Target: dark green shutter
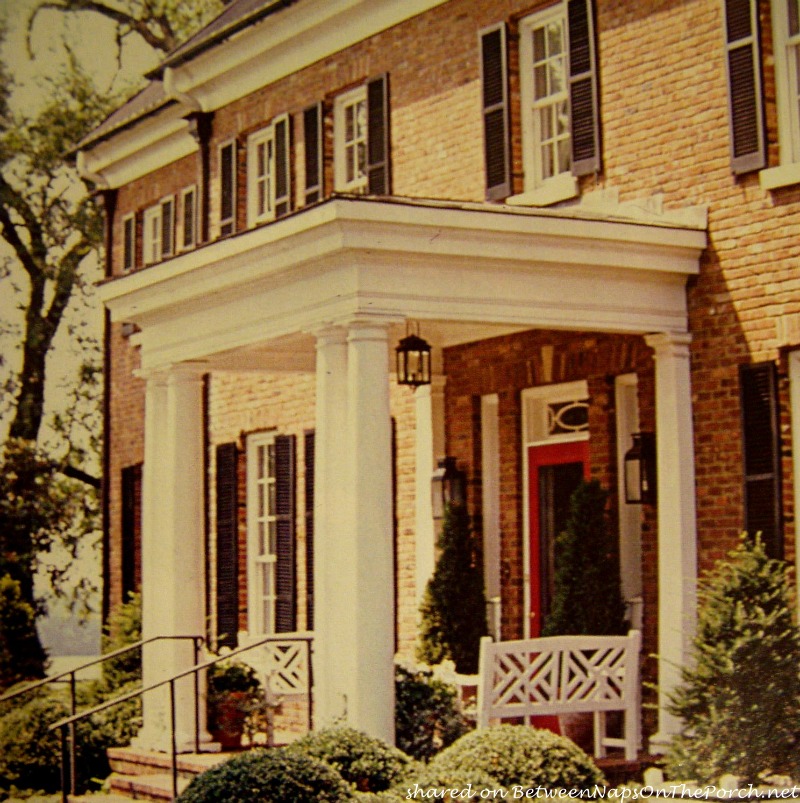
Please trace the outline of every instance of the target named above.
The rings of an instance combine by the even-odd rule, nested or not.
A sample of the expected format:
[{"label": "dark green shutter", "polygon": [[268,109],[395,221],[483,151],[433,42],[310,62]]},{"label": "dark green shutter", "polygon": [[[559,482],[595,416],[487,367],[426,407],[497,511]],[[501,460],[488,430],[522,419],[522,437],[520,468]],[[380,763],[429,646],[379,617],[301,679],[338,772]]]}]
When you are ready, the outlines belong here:
[{"label": "dark green shutter", "polygon": [[323,147],[322,136],[323,126],[322,103],[318,102],[303,112],[305,160],[305,204],[310,204],[319,201],[323,195]]},{"label": "dark green shutter", "polygon": [[285,116],[274,122],[275,154],[275,211],[276,217],[281,217],[291,212],[291,166],[290,162],[291,146],[291,134],[290,117]]},{"label": "dark green shutter", "polygon": [[387,195],[391,194],[390,179],[390,165],[388,76],[385,74],[367,83],[367,156],[366,169],[368,185],[368,194],[373,195]]},{"label": "dark green shutter", "polygon": [[238,623],[238,477],[237,469],[238,459],[236,443],[227,443],[216,446],[216,601],[218,645],[235,648],[237,643]]},{"label": "dark green shutter", "polygon": [[276,529],[276,596],[275,629],[279,633],[296,631],[295,537],[295,435],[275,437]]},{"label": "dark green shutter", "polygon": [[484,147],[486,182],[486,199],[497,200],[505,198],[511,194],[511,178],[509,136],[508,96],[506,34],[505,23],[480,31],[482,106],[484,129]]},{"label": "dark green shutter", "polygon": [[763,168],[766,164],[766,149],[765,142],[757,0],[724,0],[726,56],[726,68],[728,84],[729,117],[732,157],[731,166],[734,173],[743,173]]},{"label": "dark green shutter", "polygon": [[569,87],[572,158],[572,174],[579,176],[600,172],[601,162],[598,81],[592,0],[568,0]]},{"label": "dark green shutter", "polygon": [[305,519],[306,557],[306,630],[313,631],[314,613],[314,506],[315,434],[313,430],[305,433],[304,455],[305,469]]},{"label": "dark green shutter", "polygon": [[745,516],[745,530],[752,536],[760,532],[768,553],[775,558],[783,558],[782,504],[776,367],[772,362],[740,366],[740,385],[743,444]]},{"label": "dark green shutter", "polygon": [[220,159],[220,183],[221,187],[220,210],[220,231],[222,237],[231,234],[235,231],[236,173],[236,147],[235,142],[229,142],[222,146],[219,151]]}]

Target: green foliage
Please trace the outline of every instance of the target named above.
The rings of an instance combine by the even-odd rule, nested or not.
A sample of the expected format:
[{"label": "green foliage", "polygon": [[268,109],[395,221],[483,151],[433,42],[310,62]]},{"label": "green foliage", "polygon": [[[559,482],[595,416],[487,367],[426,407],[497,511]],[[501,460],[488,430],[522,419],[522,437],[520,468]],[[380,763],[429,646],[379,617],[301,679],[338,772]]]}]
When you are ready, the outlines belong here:
[{"label": "green foliage", "polygon": [[[463,800],[463,790],[471,790],[474,799],[480,799],[480,793],[484,790],[498,790],[498,799],[503,799],[499,793],[504,789],[492,776],[483,771],[469,768],[456,770],[432,764],[409,776],[401,783],[389,790],[407,799],[409,794],[417,793],[417,799],[420,799],[422,794],[427,794],[429,798],[433,798],[435,789],[435,799],[449,801]],[[448,794],[446,790],[457,790],[454,795]]]},{"label": "green foliage", "polygon": [[425,670],[410,671],[400,665],[396,669],[395,688],[395,708],[396,742],[398,748],[416,759],[427,761],[442,748],[449,745],[469,730],[471,726],[460,710],[456,688],[433,677],[432,672]]},{"label": "green foliage", "polygon": [[223,660],[211,666],[207,673],[209,694],[213,696],[234,692],[254,692],[260,688],[260,683],[254,669],[245,663],[233,660],[229,661]]},{"label": "green foliage", "polygon": [[550,613],[546,618],[542,631],[542,636],[565,635],[617,635],[626,633],[625,609],[622,597],[618,551],[615,533],[609,524],[606,509],[608,494],[597,481],[581,481],[570,499],[569,513],[564,532],[559,534],[556,541],[555,562],[555,590]]},{"label": "green foliage", "polygon": [[672,697],[670,711],[683,720],[683,730],[673,741],[666,766],[672,778],[692,778],[702,782],[714,781],[724,773],[733,773],[747,782],[756,782],[762,773],[779,773],[800,779],[800,674],[800,636],[793,620],[790,569],[786,563],[768,557],[760,540],[743,537],[741,543],[700,585],[698,621],[691,664],[682,669],[682,683]]},{"label": "green foliage", "polygon": [[295,751],[280,748],[270,750],[256,749],[240,755],[197,776],[177,799],[181,803],[288,803],[339,803],[350,799],[350,788],[334,769],[328,765]]},{"label": "green foliage", "polygon": [[[102,653],[110,653],[135,643],[141,639],[141,595],[131,593],[127,602],[117,606],[110,612],[105,625],[102,641]],[[102,684],[103,697],[111,693],[120,694],[119,689],[141,681],[141,649],[135,649],[102,663]]]},{"label": "green foliage", "polygon": [[42,677],[46,656],[36,635],[35,610],[32,605],[22,599],[19,582],[5,574],[0,579],[0,692],[21,681]]},{"label": "green foliage", "polygon": [[448,659],[454,660],[457,672],[469,674],[477,671],[480,638],[487,633],[486,618],[486,605],[481,567],[476,559],[476,551],[466,507],[461,505],[447,505],[443,528],[439,541],[440,552],[433,575],[428,582],[420,608],[421,615],[420,638],[417,649],[417,656],[420,661],[432,665]]},{"label": "green foliage", "polygon": [[341,777],[360,791],[378,792],[389,788],[413,766],[412,760],[400,750],[354,729],[347,727],[334,727],[311,733],[292,744],[288,749],[324,762],[337,771]]},{"label": "green foliage", "polygon": [[457,777],[476,772],[485,773],[505,788],[518,785],[526,787],[544,786],[548,788],[583,789],[604,783],[603,776],[590,757],[568,739],[545,730],[538,730],[530,727],[504,724],[466,734],[449,747],[441,751],[430,763],[431,769],[445,777]]}]

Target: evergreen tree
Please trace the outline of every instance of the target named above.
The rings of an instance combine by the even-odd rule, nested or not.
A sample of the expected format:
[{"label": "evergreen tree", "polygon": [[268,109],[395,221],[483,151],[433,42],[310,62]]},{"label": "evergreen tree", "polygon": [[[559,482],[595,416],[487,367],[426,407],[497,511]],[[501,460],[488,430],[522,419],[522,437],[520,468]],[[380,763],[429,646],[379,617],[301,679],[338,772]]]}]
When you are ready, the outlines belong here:
[{"label": "evergreen tree", "polygon": [[468,513],[465,506],[449,504],[446,508],[443,527],[439,542],[440,553],[433,575],[428,582],[420,609],[422,617],[419,645],[417,651],[418,659],[430,665],[449,659],[453,660],[457,672],[469,674],[477,672],[480,638],[487,633],[486,606],[481,568],[476,558]]},{"label": "evergreen tree", "polygon": [[697,632],[694,640],[693,659],[682,671],[682,684],[673,695],[669,711],[683,719],[683,730],[673,741],[666,766],[673,778],[693,778],[703,782],[715,781],[724,773],[733,773],[746,782],[756,782],[762,773],[781,773],[800,779],[800,636],[793,620],[789,565],[768,557],[759,538],[750,539],[743,535],[741,545],[717,566],[700,587]]},{"label": "evergreen tree", "polygon": [[555,590],[550,612],[544,622],[542,635],[617,635],[625,633],[627,625],[622,597],[618,552],[615,534],[609,524],[606,509],[608,494],[597,481],[582,481],[572,494],[565,530],[557,536],[555,558]]}]

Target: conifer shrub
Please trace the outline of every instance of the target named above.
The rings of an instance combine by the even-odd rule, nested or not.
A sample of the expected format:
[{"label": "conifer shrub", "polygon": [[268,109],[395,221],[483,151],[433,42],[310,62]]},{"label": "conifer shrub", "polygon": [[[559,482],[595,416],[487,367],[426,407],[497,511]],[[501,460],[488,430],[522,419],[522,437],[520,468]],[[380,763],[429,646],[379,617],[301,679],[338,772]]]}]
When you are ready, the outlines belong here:
[{"label": "conifer shrub", "polygon": [[357,790],[377,792],[388,789],[415,764],[411,758],[399,749],[355,729],[347,727],[333,727],[310,733],[290,745],[287,750],[305,755],[324,762],[336,770],[343,779],[353,785]]},{"label": "conifer shrub", "polygon": [[239,755],[195,777],[177,800],[181,803],[286,803],[340,803],[351,799],[351,788],[331,766],[301,753],[283,748],[273,749],[256,749]]},{"label": "conifer shrub", "polygon": [[24,599],[20,582],[9,575],[5,574],[0,577],[0,693],[22,681],[35,679],[42,676],[46,659],[36,633],[36,608]]},{"label": "conifer shrub", "polygon": [[469,773],[484,773],[503,787],[521,786],[572,789],[591,789],[597,784],[605,784],[603,775],[589,756],[569,740],[552,732],[519,725],[503,724],[470,732],[439,753],[429,764],[432,771],[446,778],[468,777]]},{"label": "conifer shrub", "polygon": [[794,620],[789,565],[768,556],[760,539],[743,536],[740,544],[700,583],[697,631],[694,639],[692,662],[682,670],[682,682],[673,695],[669,710],[683,720],[682,732],[674,738],[667,759],[667,772],[674,778],[713,782],[728,772],[748,783],[757,781],[762,774],[784,774],[800,780],[800,637]]},{"label": "conifer shrub", "polygon": [[417,652],[418,659],[430,666],[448,659],[454,661],[457,672],[467,674],[477,673],[480,638],[487,634],[486,609],[482,570],[471,531],[469,515],[465,505],[447,504],[442,531],[438,544],[440,552],[433,574],[426,587],[420,609],[421,614],[420,637]]},{"label": "conifer shrub", "polygon": [[417,760],[427,761],[441,749],[451,744],[470,729],[471,725],[460,710],[456,688],[434,677],[431,671],[422,669],[413,671],[397,665],[395,680],[395,718],[397,747]]},{"label": "conifer shrub", "polygon": [[569,635],[623,635],[626,631],[625,608],[622,596],[617,537],[609,523],[606,511],[608,492],[596,481],[581,481],[571,496],[565,530],[556,537],[554,584],[555,588],[550,612],[545,619],[542,630],[542,636]]}]

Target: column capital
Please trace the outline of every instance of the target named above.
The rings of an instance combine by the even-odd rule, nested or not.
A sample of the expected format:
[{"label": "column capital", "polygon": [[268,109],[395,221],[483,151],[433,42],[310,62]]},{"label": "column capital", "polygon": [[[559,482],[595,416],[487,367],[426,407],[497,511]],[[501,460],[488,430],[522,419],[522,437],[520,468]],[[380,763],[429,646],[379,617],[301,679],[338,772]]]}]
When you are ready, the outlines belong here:
[{"label": "column capital", "polygon": [[688,356],[692,337],[690,333],[681,333],[664,332],[645,335],[644,338],[646,344],[655,350],[656,355],[665,355],[669,353],[673,356]]},{"label": "column capital", "polygon": [[339,325],[328,325],[311,331],[311,333],[315,338],[317,350],[325,346],[330,345],[345,344],[347,337],[347,331],[346,327]]},{"label": "column capital", "polygon": [[348,331],[347,338],[348,342],[372,340],[388,342],[388,334],[390,325],[390,321],[379,319],[359,318],[351,321],[348,325]]}]

